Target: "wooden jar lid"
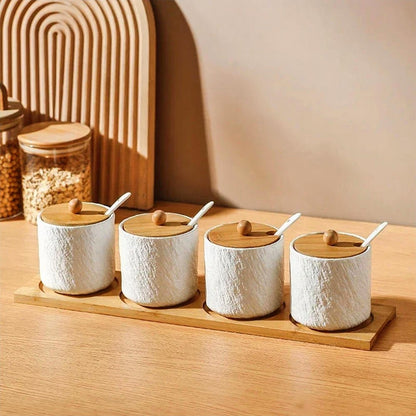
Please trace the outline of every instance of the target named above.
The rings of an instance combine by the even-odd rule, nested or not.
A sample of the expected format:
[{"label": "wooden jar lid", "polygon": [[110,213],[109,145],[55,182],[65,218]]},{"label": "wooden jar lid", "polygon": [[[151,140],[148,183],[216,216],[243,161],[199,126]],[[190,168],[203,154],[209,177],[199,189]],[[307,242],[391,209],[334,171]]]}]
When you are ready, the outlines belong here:
[{"label": "wooden jar lid", "polygon": [[193,227],[188,226],[190,219],[184,215],[173,213],[166,213],[166,222],[160,225],[155,224],[152,219],[154,213],[147,213],[132,217],[126,220],[123,225],[123,229],[127,232],[138,236],[149,237],[168,237],[183,234],[191,230]]},{"label": "wooden jar lid", "polygon": [[367,247],[361,247],[361,245],[364,240],[354,236],[342,233],[336,233],[337,237],[333,242],[329,241],[333,246],[324,241],[324,233],[315,233],[306,235],[295,240],[294,245],[295,250],[302,254],[313,257],[324,258],[345,258],[354,256],[360,254],[365,251]]},{"label": "wooden jar lid", "polygon": [[10,98],[7,94],[7,90],[4,85],[0,83],[0,130],[5,130],[13,127],[19,122],[19,118],[23,116],[23,108],[20,102],[14,99]]},{"label": "wooden jar lid", "polygon": [[108,218],[108,216],[104,214],[106,208],[97,204],[84,202],[82,205],[82,209],[80,213],[76,214],[69,211],[67,203],[58,204],[50,206],[44,209],[41,214],[41,217],[43,221],[49,224],[64,226],[78,226],[98,223]]},{"label": "wooden jar lid", "polygon": [[55,121],[49,121],[32,124],[24,127],[18,136],[19,143],[27,146],[31,146],[39,148],[58,148],[80,143],[89,139],[91,135],[91,129],[87,126],[80,123],[63,122]]},{"label": "wooden jar lid", "polygon": [[[248,223],[248,221],[240,221],[240,223],[230,223],[221,225],[211,230],[208,235],[208,239],[213,243],[221,246],[233,248],[253,248],[265,246],[276,242],[280,237],[274,235],[276,229],[268,225],[257,223]],[[251,231],[249,226],[246,235],[242,234],[242,230],[237,229],[243,222],[247,223],[251,225]],[[242,226],[243,230],[244,233],[244,226]]]}]

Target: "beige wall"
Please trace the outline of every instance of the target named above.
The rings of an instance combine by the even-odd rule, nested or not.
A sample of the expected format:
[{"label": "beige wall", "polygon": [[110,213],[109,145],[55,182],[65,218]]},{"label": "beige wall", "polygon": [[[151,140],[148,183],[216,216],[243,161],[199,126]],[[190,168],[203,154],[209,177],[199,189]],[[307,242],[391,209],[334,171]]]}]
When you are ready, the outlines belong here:
[{"label": "beige wall", "polygon": [[212,197],[222,205],[286,212],[300,211],[309,215],[410,224],[415,224],[416,191],[416,1],[391,0],[185,0],[152,0],[156,19],[158,42],[156,146],[156,198],[201,203]]}]

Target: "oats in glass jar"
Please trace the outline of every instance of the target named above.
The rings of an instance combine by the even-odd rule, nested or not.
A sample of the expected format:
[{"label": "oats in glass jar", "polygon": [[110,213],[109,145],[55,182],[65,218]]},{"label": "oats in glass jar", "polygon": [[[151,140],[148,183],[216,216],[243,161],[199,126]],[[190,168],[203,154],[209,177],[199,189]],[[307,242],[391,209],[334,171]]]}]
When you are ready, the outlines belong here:
[{"label": "oats in glass jar", "polygon": [[25,219],[34,224],[40,211],[50,205],[68,202],[75,197],[86,202],[91,200],[91,130],[86,126],[79,123],[51,122],[42,122],[25,127],[19,136],[19,141],[21,152],[23,200],[23,207]]}]

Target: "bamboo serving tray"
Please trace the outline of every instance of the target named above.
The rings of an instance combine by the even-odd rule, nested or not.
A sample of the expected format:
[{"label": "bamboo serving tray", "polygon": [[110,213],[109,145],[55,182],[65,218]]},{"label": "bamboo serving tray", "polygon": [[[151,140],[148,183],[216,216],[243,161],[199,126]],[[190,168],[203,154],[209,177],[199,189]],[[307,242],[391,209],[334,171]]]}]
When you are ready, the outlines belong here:
[{"label": "bamboo serving tray", "polygon": [[125,298],[121,292],[120,281],[119,271],[110,288],[88,295],[65,295],[59,294],[43,286],[38,277],[34,278],[27,286],[19,288],[14,295],[14,302],[20,303],[108,315],[158,322],[254,335],[335,346],[365,350],[371,350],[377,338],[387,324],[396,317],[396,307],[372,303],[372,319],[353,330],[328,332],[313,330],[296,323],[292,320],[289,313],[290,309],[288,296],[284,307],[275,313],[263,318],[246,320],[231,319],[223,317],[208,309],[205,303],[205,287],[203,282],[199,282],[199,292],[186,303],[174,307],[160,308],[143,307]]}]

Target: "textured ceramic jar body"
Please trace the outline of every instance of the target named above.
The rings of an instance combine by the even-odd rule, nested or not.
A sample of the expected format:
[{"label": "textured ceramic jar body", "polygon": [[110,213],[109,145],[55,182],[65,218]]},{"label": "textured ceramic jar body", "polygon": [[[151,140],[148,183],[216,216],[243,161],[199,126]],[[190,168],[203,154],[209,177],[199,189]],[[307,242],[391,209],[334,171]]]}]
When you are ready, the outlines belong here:
[{"label": "textured ceramic jar body", "polygon": [[92,293],[108,287],[114,279],[114,226],[115,218],[114,214],[102,221],[93,224],[76,226],[67,226],[55,225],[44,222],[39,214],[37,223],[38,227],[39,258],[40,268],[40,277],[43,284],[56,292],[75,295]]},{"label": "textured ceramic jar body", "polygon": [[284,282],[283,267],[283,236],[275,242],[261,247],[245,248],[235,248],[218,245],[211,242],[208,237],[210,230],[205,234],[205,270],[206,292],[206,303],[209,308],[221,315],[233,318],[252,318],[264,316],[277,310],[283,304],[283,286]]},{"label": "textured ceramic jar body", "polygon": [[123,227],[125,220],[119,226],[119,237],[122,283],[122,293],[129,299],[144,306],[157,307],[172,306],[185,302],[194,296],[197,290],[197,259],[198,237],[198,226],[194,226],[191,230],[182,234],[165,237],[148,237],[136,235],[126,232]]},{"label": "textured ceramic jar body", "polygon": [[352,328],[365,322],[371,316],[371,248],[369,247],[362,253],[350,257],[340,258],[320,258],[306,255],[298,252],[294,247],[296,240],[304,236],[300,236],[291,243],[290,250],[291,305],[291,316],[298,322],[313,329],[324,330],[340,330]]}]

